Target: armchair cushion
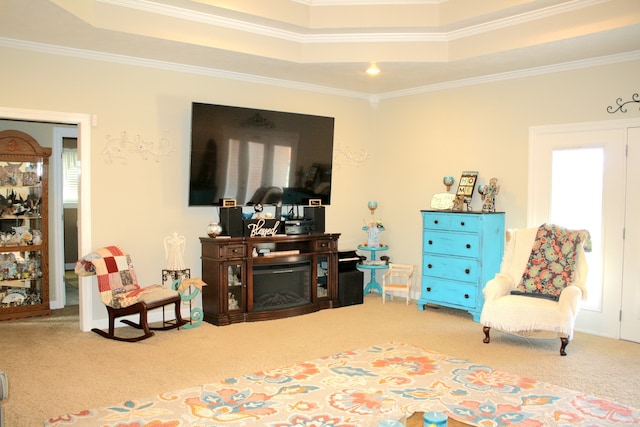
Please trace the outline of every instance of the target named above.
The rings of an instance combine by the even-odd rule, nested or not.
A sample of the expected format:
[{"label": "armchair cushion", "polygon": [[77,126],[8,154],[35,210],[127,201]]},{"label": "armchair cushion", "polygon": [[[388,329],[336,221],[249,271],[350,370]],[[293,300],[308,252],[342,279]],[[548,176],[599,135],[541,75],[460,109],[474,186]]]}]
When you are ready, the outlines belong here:
[{"label": "armchair cushion", "polygon": [[[514,334],[530,336],[542,337],[541,331],[551,332],[560,336],[572,337],[578,307],[582,294],[580,288],[576,286],[568,286],[561,294],[560,298],[556,301],[540,298],[524,298],[519,295],[503,295],[486,304],[481,315],[481,324]],[[495,292],[498,283],[489,281],[485,289],[485,295],[489,292]]]},{"label": "armchair cushion", "polygon": [[579,246],[583,246],[585,251],[590,251],[591,245],[589,232],[585,230],[571,230],[551,224],[543,224],[538,228],[527,266],[517,287],[511,292],[514,294],[559,300],[562,290],[574,282],[576,260]]}]

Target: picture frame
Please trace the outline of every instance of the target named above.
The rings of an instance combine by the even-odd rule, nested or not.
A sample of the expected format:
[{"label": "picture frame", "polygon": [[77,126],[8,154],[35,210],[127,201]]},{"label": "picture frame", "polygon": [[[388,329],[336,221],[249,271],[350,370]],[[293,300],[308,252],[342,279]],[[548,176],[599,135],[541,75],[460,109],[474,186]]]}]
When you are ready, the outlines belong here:
[{"label": "picture frame", "polygon": [[463,171],[459,183],[458,188],[456,192],[456,200],[459,203],[454,203],[454,210],[462,210],[462,206],[463,204],[467,206],[467,210],[471,210],[471,203],[477,180],[479,172],[477,171]]}]

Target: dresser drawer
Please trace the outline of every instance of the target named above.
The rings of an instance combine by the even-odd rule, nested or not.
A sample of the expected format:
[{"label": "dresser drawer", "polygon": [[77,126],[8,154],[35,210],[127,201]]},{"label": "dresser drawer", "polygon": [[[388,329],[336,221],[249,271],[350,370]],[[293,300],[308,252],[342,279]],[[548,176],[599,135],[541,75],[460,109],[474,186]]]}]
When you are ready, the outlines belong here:
[{"label": "dresser drawer", "polygon": [[434,255],[428,255],[425,259],[423,265],[423,275],[432,277],[463,281],[473,284],[477,284],[477,280],[479,276],[480,264],[478,260],[474,258],[458,258]]},{"label": "dresser drawer", "polygon": [[226,245],[219,246],[219,258],[223,259],[230,258],[239,258],[246,257],[246,245],[242,244],[232,244]]},{"label": "dresser drawer", "polygon": [[453,281],[441,280],[429,278],[423,278],[422,298],[429,302],[437,304],[445,302],[448,306],[453,305],[468,308],[475,308],[476,306],[478,288],[474,285],[461,283]]},{"label": "dresser drawer", "polygon": [[478,232],[480,228],[480,219],[477,215],[465,214],[451,214],[450,217],[450,226],[449,230],[453,231],[468,232]]},{"label": "dresser drawer", "polygon": [[476,258],[479,257],[480,235],[471,233],[452,233],[428,231],[424,231],[423,242],[424,252],[429,253],[453,255]]},{"label": "dresser drawer", "polygon": [[424,229],[445,231],[476,232],[479,230],[480,220],[477,215],[467,214],[462,214],[424,213],[423,224]]},{"label": "dresser drawer", "polygon": [[423,228],[433,230],[448,230],[450,226],[450,220],[451,216],[450,214],[434,213],[425,213],[423,216]]},{"label": "dresser drawer", "polygon": [[327,251],[336,250],[337,248],[337,241],[329,239],[318,239],[320,240],[313,241],[313,251],[316,252],[323,252]]}]

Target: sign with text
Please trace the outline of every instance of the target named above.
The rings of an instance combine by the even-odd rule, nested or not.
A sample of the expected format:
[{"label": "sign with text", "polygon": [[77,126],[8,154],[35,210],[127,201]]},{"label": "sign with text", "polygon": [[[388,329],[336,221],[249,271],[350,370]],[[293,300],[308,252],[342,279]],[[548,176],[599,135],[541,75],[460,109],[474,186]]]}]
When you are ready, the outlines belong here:
[{"label": "sign with text", "polygon": [[244,235],[250,237],[263,237],[274,236],[278,234],[280,230],[281,221],[273,218],[259,218],[257,219],[252,219],[244,220]]}]

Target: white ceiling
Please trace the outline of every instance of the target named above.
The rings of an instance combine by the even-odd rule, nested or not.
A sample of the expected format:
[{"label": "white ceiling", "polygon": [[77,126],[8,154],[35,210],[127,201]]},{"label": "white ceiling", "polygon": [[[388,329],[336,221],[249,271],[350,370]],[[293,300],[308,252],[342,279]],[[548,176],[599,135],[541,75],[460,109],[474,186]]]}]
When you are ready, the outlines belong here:
[{"label": "white ceiling", "polygon": [[[632,0],[235,0],[0,0],[0,45],[110,60],[138,63],[142,58],[147,64],[229,77],[301,86],[356,96],[387,96],[465,81],[553,68],[640,58],[640,1]],[[370,62],[376,62],[383,72],[371,78],[364,72]]]}]

